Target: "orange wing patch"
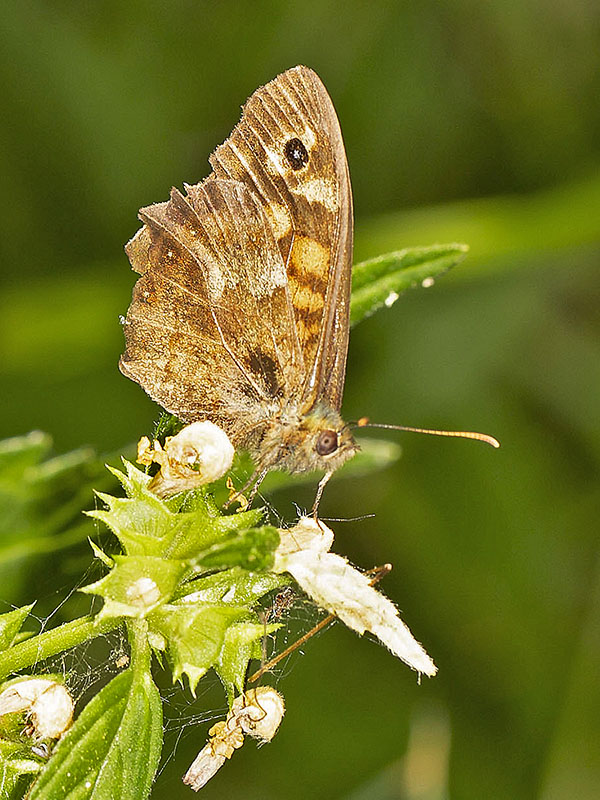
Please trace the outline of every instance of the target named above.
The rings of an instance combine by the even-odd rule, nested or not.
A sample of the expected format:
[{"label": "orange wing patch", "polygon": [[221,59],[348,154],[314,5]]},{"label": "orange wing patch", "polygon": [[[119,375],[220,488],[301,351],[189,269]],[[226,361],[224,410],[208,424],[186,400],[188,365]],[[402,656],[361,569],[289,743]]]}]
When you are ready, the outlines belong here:
[{"label": "orange wing patch", "polygon": [[287,268],[290,295],[295,314],[296,326],[299,343],[306,363],[311,365],[318,342],[328,281],[330,261],[330,251],[314,239],[298,235],[294,240]]}]

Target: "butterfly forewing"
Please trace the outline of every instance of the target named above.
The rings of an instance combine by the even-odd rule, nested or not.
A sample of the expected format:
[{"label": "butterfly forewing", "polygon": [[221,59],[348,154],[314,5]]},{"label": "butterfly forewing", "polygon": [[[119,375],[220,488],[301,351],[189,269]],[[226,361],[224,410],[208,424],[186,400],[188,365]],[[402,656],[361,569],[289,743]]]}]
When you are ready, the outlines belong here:
[{"label": "butterfly forewing", "polygon": [[286,266],[298,340],[303,354],[304,369],[291,393],[308,408],[322,400],[338,410],[342,399],[349,326],[349,301],[352,253],[352,199],[348,169],[341,132],[332,102],[318,76],[307,67],[296,67],[284,73],[254,93],[244,107],[241,120],[230,136],[211,157],[215,180],[232,179],[243,183],[262,203]]}]

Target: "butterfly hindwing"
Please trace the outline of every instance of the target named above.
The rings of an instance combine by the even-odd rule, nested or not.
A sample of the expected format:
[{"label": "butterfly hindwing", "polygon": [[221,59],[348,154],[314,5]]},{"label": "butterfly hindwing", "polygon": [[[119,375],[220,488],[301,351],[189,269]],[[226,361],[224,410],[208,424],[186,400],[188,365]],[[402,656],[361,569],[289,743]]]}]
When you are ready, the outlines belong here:
[{"label": "butterfly hindwing", "polygon": [[295,330],[285,266],[261,205],[244,185],[230,181],[209,181],[187,188],[187,197],[174,188],[168,202],[155,204],[139,211],[144,226],[126,248],[134,269],[141,272],[125,324],[127,350],[121,360],[121,371],[139,382],[158,403],[184,421],[208,417],[221,424],[235,440],[260,419],[261,411],[273,400],[285,395],[303,367]]}]

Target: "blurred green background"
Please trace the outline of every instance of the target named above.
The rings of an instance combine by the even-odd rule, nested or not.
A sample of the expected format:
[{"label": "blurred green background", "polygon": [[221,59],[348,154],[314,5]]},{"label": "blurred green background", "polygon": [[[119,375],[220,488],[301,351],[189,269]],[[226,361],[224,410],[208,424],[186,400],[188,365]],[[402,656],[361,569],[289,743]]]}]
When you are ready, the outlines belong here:
[{"label": "blurred green background", "polygon": [[[432,288],[406,293],[394,307],[359,325],[351,339],[344,410],[347,418],[488,431],[503,441],[500,452],[469,442],[397,434],[405,452],[396,466],[366,479],[331,482],[321,514],[346,517],[374,512],[377,518],[336,526],[336,549],[364,568],[390,560],[395,568],[383,585],[441,668],[438,677],[423,683],[380,647],[336,625],[290,660],[278,682],[289,710],[275,742],[259,752],[249,743],[203,792],[203,797],[254,800],[309,797],[355,800],[589,799],[600,797],[600,573],[598,559],[598,426],[600,276],[600,7],[595,0],[442,0],[438,2],[172,2],[30,2],[4,3],[0,30],[1,160],[0,436],[11,436],[36,428],[51,433],[57,454],[87,444],[101,453],[113,452],[149,432],[158,409],[116,369],[123,342],[117,315],[126,312],[134,279],[121,246],[137,230],[137,208],[166,198],[171,185],[198,181],[208,173],[208,155],[237,122],[240,105],[255,88],[290,66],[303,62],[317,70],[331,92],[344,132],[355,195],[357,260],[407,246],[459,240],[472,246],[467,260]],[[20,605],[42,594],[41,608],[53,609],[89,563],[87,545],[26,558],[9,526],[0,553],[0,600]],[[191,797],[179,778],[205,740],[206,727],[174,721],[154,797]],[[310,504],[310,488],[275,497],[276,506],[291,519],[294,501]],[[225,702],[216,685],[193,708],[214,710]],[[187,716],[185,700],[170,699],[175,716]],[[57,498],[40,493],[38,515]],[[93,506],[88,488],[74,510]]]}]

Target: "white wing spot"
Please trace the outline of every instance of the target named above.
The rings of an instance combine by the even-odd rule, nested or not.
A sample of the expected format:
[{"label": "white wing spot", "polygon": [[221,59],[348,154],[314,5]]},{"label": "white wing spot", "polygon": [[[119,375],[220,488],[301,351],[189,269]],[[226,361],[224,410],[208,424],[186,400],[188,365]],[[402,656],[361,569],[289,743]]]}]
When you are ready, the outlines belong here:
[{"label": "white wing spot", "polygon": [[303,134],[300,138],[305,146],[309,151],[312,149],[316,142],[316,137],[314,132],[310,128],[306,127]]},{"label": "white wing spot", "polygon": [[335,212],[339,209],[339,199],[336,185],[333,181],[322,178],[313,178],[304,182],[299,187],[291,187],[292,192],[297,195],[304,197],[310,202],[316,202],[321,204],[330,211]]},{"label": "white wing spot", "polygon": [[275,203],[271,203],[265,207],[266,214],[274,234],[277,239],[284,237],[292,228],[291,218],[287,210],[283,205]]}]

